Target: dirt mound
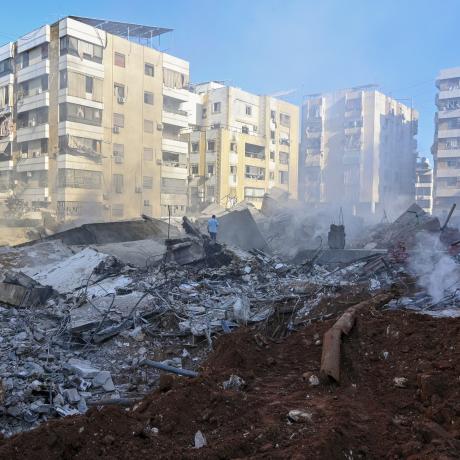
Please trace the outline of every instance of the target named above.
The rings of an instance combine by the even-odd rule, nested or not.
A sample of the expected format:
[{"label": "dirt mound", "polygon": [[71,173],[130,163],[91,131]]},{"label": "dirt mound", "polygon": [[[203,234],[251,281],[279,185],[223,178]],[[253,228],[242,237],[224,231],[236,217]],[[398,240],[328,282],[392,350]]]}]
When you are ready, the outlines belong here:
[{"label": "dirt mound", "polygon": [[[0,459],[69,459],[108,458],[112,459],[175,458],[305,458],[319,459],[400,458],[424,459],[460,458],[460,319],[436,319],[407,312],[371,312],[361,314],[342,348],[342,384],[310,386],[304,372],[318,373],[321,354],[319,339],[333,321],[315,323],[278,342],[265,340],[249,329],[222,336],[205,365],[201,377],[192,380],[165,377],[159,390],[129,410],[115,407],[93,408],[84,416],[71,417],[43,425],[33,431],[21,434],[0,442]],[[247,383],[239,390],[223,390],[222,383],[235,373]],[[290,410],[299,410],[308,414],[302,423],[290,423],[287,416]],[[195,433],[199,430],[205,435],[208,445],[199,450],[193,448]]]}]

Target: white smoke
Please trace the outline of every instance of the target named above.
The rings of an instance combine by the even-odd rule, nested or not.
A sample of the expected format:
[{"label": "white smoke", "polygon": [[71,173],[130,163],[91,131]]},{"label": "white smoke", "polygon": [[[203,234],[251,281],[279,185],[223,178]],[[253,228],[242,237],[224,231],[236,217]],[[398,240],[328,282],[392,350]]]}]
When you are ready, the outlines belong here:
[{"label": "white smoke", "polygon": [[460,267],[448,253],[446,246],[439,241],[439,235],[422,232],[416,235],[416,247],[408,259],[410,272],[417,277],[417,283],[421,288],[425,289],[432,298],[434,302],[438,302],[443,299],[446,295],[453,294],[456,289],[460,287]]}]

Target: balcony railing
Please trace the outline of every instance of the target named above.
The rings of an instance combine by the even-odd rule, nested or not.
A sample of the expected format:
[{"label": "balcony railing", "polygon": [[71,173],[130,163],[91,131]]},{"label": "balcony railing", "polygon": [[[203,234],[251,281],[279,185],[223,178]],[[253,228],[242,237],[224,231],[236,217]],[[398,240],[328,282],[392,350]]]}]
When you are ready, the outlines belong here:
[{"label": "balcony railing", "polygon": [[172,107],[164,106],[163,109],[165,112],[174,114],[182,116],[188,116],[188,112],[183,110]]}]

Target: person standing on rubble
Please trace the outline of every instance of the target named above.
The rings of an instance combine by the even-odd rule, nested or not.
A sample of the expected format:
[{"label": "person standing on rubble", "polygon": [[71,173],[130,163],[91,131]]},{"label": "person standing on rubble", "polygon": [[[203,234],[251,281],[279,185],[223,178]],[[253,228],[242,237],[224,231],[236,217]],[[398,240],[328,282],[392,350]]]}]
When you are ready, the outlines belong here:
[{"label": "person standing on rubble", "polygon": [[217,237],[217,232],[219,224],[218,220],[217,220],[215,215],[211,215],[213,216],[208,220],[208,230],[211,240],[216,241]]}]

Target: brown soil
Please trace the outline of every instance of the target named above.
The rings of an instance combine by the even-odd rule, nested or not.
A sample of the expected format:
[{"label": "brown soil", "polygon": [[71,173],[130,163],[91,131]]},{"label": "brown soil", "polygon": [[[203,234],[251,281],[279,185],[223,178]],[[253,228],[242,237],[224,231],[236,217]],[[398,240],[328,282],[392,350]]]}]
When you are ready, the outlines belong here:
[{"label": "brown soil", "polygon": [[[200,378],[193,380],[163,377],[159,390],[130,410],[115,407],[93,408],[84,416],[71,417],[46,424],[34,430],[0,442],[0,459],[70,459],[235,458],[358,459],[365,458],[443,459],[460,458],[460,319],[436,319],[407,312],[371,312],[361,313],[349,337],[345,338],[342,349],[342,383],[310,387],[302,376],[306,372],[318,372],[322,346],[315,344],[315,334],[322,335],[333,322],[318,322],[291,335],[278,343],[267,341],[267,345],[249,329],[222,336],[208,360]],[[234,372],[248,383],[242,391],[223,390],[221,385]],[[287,413],[295,408],[312,413],[312,422],[289,423]],[[194,435],[200,429],[207,438],[208,446],[198,450],[193,448]],[[395,387],[394,377],[406,377],[406,388]],[[158,428],[160,434],[154,434],[152,427]]]}]

